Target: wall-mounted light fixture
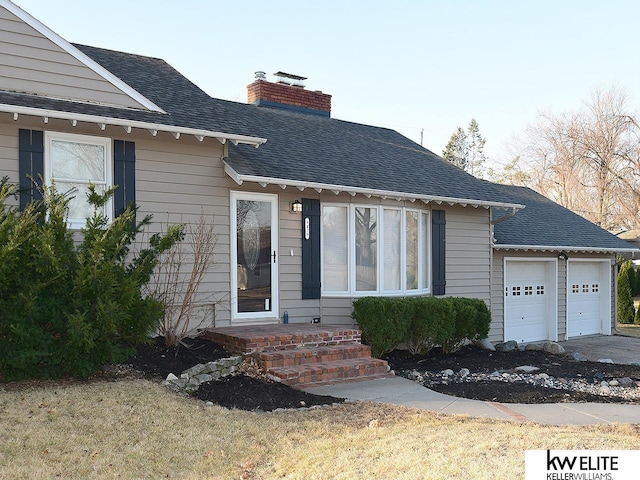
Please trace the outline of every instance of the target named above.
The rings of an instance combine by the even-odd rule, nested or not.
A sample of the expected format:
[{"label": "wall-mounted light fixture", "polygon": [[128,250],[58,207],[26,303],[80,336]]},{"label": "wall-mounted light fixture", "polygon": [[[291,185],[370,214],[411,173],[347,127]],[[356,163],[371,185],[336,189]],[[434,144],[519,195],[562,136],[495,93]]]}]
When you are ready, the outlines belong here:
[{"label": "wall-mounted light fixture", "polygon": [[559,259],[567,261],[569,257],[568,256],[565,252],[563,252],[558,255],[558,257]]},{"label": "wall-mounted light fixture", "polygon": [[295,214],[296,213],[301,213],[302,211],[302,203],[298,200],[296,200],[290,203],[290,212]]}]

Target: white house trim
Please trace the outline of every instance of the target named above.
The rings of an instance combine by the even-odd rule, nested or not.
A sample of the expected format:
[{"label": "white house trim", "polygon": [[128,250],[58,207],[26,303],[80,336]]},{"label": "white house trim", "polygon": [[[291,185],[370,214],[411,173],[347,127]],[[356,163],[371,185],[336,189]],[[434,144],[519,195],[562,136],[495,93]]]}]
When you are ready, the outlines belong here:
[{"label": "white house trim", "polygon": [[169,132],[178,140],[182,134],[195,136],[199,141],[203,141],[205,137],[215,138],[223,144],[228,140],[235,144],[240,143],[253,145],[257,147],[268,140],[264,138],[233,134],[197,129],[146,122],[67,112],[5,104],[0,104],[0,112],[12,114],[15,121],[22,115],[42,117],[44,123],[48,123],[50,119],[60,119],[70,121],[72,126],[76,126],[78,122],[96,123],[103,130],[108,125],[122,127],[126,133],[131,133],[132,128],[148,130],[151,134],[159,132]]},{"label": "white house trim", "polygon": [[370,197],[392,198],[399,201],[406,200],[413,202],[420,200],[426,203],[433,202],[437,204],[445,203],[451,205],[471,206],[475,208],[482,207],[487,209],[492,207],[509,208],[520,210],[526,207],[521,204],[507,203],[458,198],[415,194],[409,193],[366,188],[344,185],[327,184],[321,183],[300,181],[270,177],[265,177],[250,175],[242,175],[237,172],[225,160],[225,173],[239,185],[241,185],[245,182],[250,182],[257,183],[264,187],[274,184],[284,188],[288,186],[297,188],[301,191],[307,188],[314,189],[319,193],[323,190],[334,192],[336,195],[342,192],[346,192],[352,195],[361,194]]},{"label": "white house trim", "polygon": [[543,252],[550,251],[559,251],[587,253],[629,253],[636,254],[640,253],[640,249],[636,248],[611,248],[564,246],[552,246],[530,245],[512,245],[492,244],[492,247],[497,250],[534,251],[539,251]]}]

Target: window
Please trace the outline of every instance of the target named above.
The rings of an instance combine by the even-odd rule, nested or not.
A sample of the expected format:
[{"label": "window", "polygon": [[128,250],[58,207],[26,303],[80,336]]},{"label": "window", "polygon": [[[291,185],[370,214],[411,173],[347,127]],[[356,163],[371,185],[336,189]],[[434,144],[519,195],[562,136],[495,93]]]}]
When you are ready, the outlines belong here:
[{"label": "window", "polygon": [[[89,184],[95,184],[97,193],[102,193],[112,185],[111,139],[107,138],[52,132],[45,132],[45,180],[52,180],[60,193],[71,192],[72,198],[69,203],[69,223],[72,228],[82,228],[86,222],[86,218],[92,215],[93,209],[87,200],[87,196]],[[113,207],[111,201],[104,208],[104,212],[108,219],[112,218]]]},{"label": "window", "polygon": [[524,289],[524,295],[527,296],[532,296],[533,294],[533,286],[525,286]]},{"label": "window", "polygon": [[342,295],[399,294],[428,292],[430,287],[429,255],[429,213],[414,209],[359,205],[322,204],[322,293]]}]

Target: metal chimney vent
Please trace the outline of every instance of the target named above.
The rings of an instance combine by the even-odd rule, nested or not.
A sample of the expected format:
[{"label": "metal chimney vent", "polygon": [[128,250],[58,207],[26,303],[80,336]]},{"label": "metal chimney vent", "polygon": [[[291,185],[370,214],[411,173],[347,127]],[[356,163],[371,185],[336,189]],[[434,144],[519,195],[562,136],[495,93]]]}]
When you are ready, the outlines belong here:
[{"label": "metal chimney vent", "polygon": [[255,80],[266,80],[266,73],[263,71],[256,71],[255,74]]},{"label": "metal chimney vent", "polygon": [[273,74],[277,77],[277,83],[281,83],[302,88],[305,88],[304,81],[308,77],[303,77],[298,75],[286,73],[281,71],[279,71]]}]

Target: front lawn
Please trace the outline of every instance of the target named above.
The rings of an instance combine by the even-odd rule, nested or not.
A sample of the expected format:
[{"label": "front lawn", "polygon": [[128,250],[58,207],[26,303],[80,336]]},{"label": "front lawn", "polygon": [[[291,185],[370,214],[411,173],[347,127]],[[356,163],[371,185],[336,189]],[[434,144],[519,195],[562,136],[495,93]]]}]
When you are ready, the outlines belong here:
[{"label": "front lawn", "polygon": [[622,425],[577,427],[554,427],[485,420],[423,412],[386,405],[366,403],[336,405],[317,409],[259,413],[204,406],[204,402],[178,396],[157,384],[144,380],[123,380],[115,382],[102,381],[58,383],[11,390],[0,386],[0,428],[4,435],[0,447],[0,478],[109,478],[264,479],[275,478],[302,479],[365,478],[369,479],[524,478],[524,450],[529,449],[637,449],[640,425]]}]

